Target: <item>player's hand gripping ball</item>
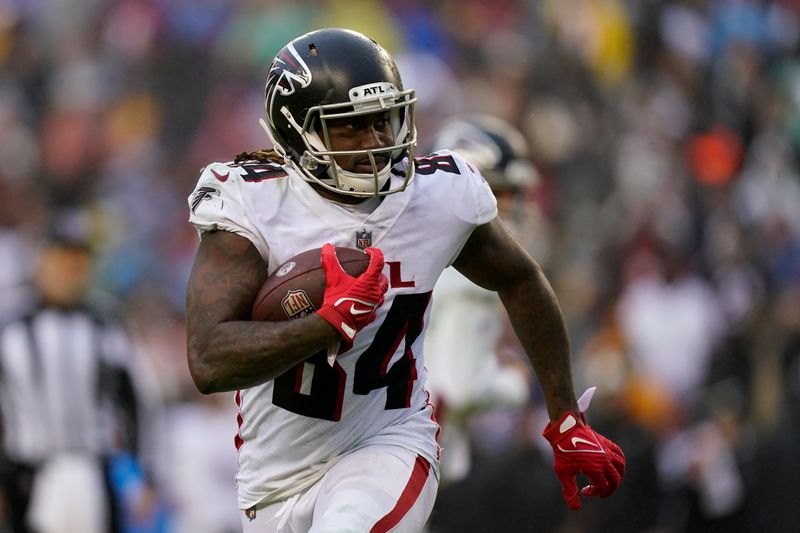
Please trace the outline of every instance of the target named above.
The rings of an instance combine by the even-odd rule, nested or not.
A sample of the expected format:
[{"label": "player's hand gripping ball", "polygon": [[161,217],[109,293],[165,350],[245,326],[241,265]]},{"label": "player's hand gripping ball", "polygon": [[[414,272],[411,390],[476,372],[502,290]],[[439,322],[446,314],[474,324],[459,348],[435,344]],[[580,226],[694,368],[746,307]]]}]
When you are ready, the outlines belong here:
[{"label": "player's hand gripping ball", "polygon": [[[314,313],[322,308],[326,289],[326,277],[321,258],[322,248],[315,248],[301,253],[291,258],[279,266],[265,281],[256,297],[251,316],[253,320],[274,321],[283,321],[297,318]],[[351,276],[360,276],[367,268],[371,259],[366,253],[351,248],[335,247],[335,253],[344,272]]]},{"label": "player's hand gripping ball", "polygon": [[325,271],[326,283],[323,305],[317,314],[326,320],[342,334],[341,347],[343,351],[349,350],[357,333],[375,319],[376,311],[383,303],[389,285],[387,277],[383,274],[384,260],[382,250],[375,248],[366,248],[365,252],[371,258],[365,271],[356,277],[349,274],[343,270],[334,248],[331,244],[325,244],[321,251],[321,261]]}]

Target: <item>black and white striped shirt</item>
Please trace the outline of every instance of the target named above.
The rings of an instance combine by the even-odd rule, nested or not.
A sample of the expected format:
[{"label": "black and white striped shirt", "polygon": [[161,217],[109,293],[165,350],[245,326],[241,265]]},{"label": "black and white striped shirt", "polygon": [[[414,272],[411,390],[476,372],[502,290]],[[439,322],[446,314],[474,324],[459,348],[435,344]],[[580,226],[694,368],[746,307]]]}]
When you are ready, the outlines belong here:
[{"label": "black and white striped shirt", "polygon": [[6,321],[0,328],[0,411],[3,445],[6,456],[13,461],[34,464],[62,452],[89,454],[102,457],[116,450],[136,450],[139,430],[139,413],[132,375],[133,347],[121,321],[101,310],[88,307],[61,309],[35,305],[30,311]]}]

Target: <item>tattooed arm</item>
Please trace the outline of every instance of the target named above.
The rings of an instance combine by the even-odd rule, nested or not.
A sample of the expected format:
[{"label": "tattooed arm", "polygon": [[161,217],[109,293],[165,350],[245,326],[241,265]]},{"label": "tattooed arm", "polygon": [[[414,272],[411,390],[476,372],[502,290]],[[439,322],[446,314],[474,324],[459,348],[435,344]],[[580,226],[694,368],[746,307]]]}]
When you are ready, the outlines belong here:
[{"label": "tattooed arm", "polygon": [[271,380],[314,353],[340,340],[340,333],[325,320],[315,314],[295,320],[283,322],[258,322],[249,320],[251,309],[257,294],[266,277],[267,270],[261,257],[251,242],[245,238],[226,231],[204,232],[194,263],[187,289],[187,354],[190,372],[197,387],[204,394],[246,388]]}]

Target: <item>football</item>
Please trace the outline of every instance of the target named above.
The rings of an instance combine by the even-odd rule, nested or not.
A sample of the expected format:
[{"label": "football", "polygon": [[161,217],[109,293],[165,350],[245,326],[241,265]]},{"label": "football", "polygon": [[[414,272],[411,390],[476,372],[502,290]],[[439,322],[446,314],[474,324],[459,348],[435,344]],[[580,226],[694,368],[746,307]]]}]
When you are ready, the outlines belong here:
[{"label": "football", "polygon": [[[253,320],[272,321],[283,321],[308,315],[317,311],[322,305],[326,285],[324,270],[321,263],[321,248],[315,248],[301,253],[291,258],[277,268],[265,281],[256,298],[251,316]],[[369,255],[354,248],[335,247],[336,255],[346,274],[356,277],[365,271],[369,263]]]}]

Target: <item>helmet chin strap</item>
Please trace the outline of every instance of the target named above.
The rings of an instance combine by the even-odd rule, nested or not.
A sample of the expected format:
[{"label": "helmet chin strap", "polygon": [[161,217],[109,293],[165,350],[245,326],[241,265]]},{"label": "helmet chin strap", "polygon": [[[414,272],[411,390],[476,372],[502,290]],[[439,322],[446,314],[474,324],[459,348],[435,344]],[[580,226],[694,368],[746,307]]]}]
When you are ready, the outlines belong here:
[{"label": "helmet chin strap", "polygon": [[[326,182],[344,193],[351,192],[357,192],[375,194],[379,191],[388,180],[392,165],[390,158],[385,167],[372,173],[357,173],[343,169],[336,161],[334,157],[330,157],[330,162],[324,174],[317,179]],[[312,147],[324,152],[326,148],[324,143],[317,133],[313,132],[309,132],[305,136]],[[377,174],[377,188],[374,187],[375,183],[375,174]],[[370,157],[373,167],[375,167],[374,158]],[[340,186],[337,187],[337,177]]]},{"label": "helmet chin strap", "polygon": [[[371,173],[357,173],[345,170],[337,163],[333,160],[333,165],[337,166],[335,170],[329,167],[325,173],[335,186],[336,181],[335,174],[338,176],[343,192],[347,192],[351,188],[356,192],[363,192],[376,193],[381,189],[388,179],[390,174],[392,165],[390,160],[382,169],[373,174]],[[375,174],[377,174],[377,188],[374,188],[375,182]]]}]

